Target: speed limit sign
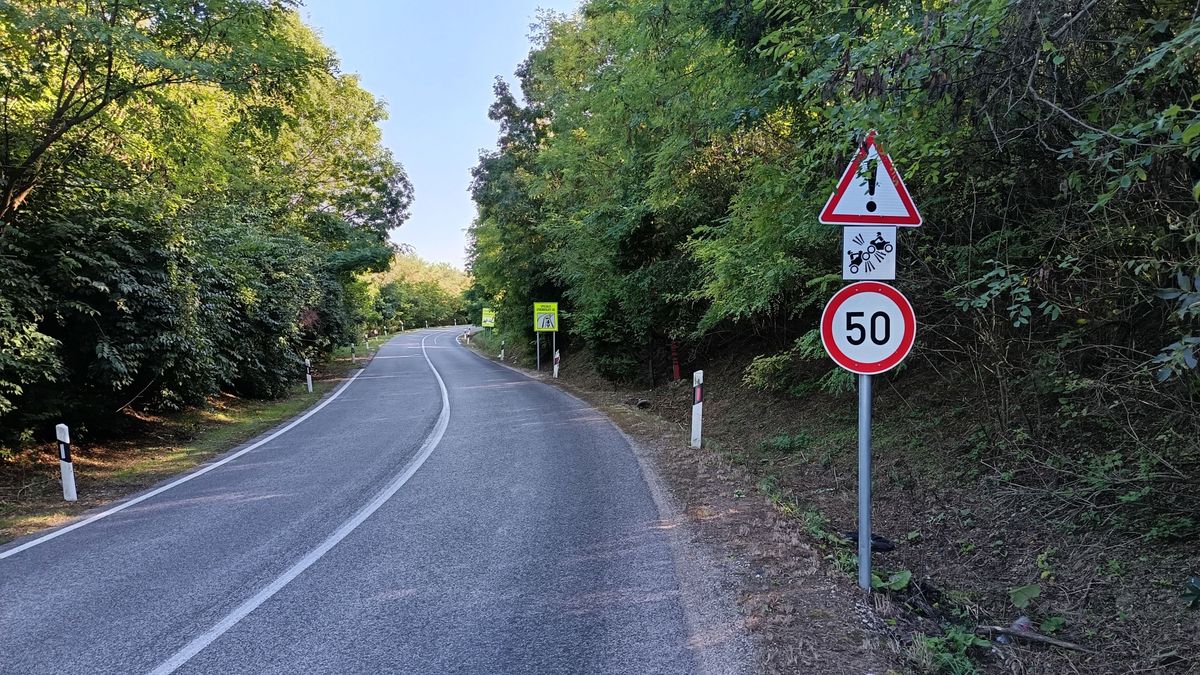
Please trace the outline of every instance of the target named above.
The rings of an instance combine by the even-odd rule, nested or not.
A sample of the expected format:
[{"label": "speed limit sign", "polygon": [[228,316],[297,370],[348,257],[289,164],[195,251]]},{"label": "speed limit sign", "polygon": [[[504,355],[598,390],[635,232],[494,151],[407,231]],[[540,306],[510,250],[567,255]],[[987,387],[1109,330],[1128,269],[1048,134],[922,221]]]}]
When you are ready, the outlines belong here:
[{"label": "speed limit sign", "polygon": [[838,365],[852,372],[865,375],[875,375],[893,368],[907,356],[914,342],[916,326],[915,314],[909,301],[895,288],[887,284],[871,281],[864,281],[848,285],[835,294],[827,304],[821,319],[821,333],[823,345],[830,356]]}]

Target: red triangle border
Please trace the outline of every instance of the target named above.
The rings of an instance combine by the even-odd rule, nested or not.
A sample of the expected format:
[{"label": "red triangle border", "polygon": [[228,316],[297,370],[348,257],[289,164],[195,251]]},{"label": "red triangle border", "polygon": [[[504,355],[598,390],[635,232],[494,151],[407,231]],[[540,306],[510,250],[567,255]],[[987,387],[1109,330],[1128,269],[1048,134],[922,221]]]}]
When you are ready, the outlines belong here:
[{"label": "red triangle border", "polygon": [[[824,224],[845,225],[857,225],[862,224],[916,227],[921,225],[923,220],[899,174],[894,167],[888,154],[875,143],[876,131],[870,130],[853,161],[848,165],[835,190],[829,198],[819,217],[819,222]],[[872,146],[876,148],[880,161],[897,190],[898,195],[908,214],[900,216],[862,214],[858,215],[837,215],[833,213],[862,163],[867,157]]]}]

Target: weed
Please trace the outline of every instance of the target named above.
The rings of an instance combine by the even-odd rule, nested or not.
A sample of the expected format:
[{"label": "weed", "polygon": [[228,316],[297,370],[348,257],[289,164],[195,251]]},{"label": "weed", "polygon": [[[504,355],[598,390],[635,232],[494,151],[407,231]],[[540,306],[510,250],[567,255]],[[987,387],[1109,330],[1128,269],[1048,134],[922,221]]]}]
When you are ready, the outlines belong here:
[{"label": "weed", "polygon": [[778,453],[794,453],[798,452],[802,453],[812,445],[813,439],[807,434],[803,432],[798,432],[794,434],[779,434],[765,441],[760,447],[761,449]]},{"label": "weed", "polygon": [[845,545],[848,541],[836,532],[829,529],[829,518],[819,510],[811,507],[803,507],[789,491],[785,491],[779,488],[778,477],[773,474],[767,474],[761,478],[758,484],[758,489],[772,501],[784,515],[798,518],[801,522],[805,532],[820,544],[827,545]]},{"label": "weed", "polygon": [[915,640],[907,655],[909,659],[920,672],[948,673],[952,675],[969,675],[976,672],[976,666],[970,655],[972,648],[990,647],[990,642],[959,626],[945,625],[943,636],[925,636]]},{"label": "weed", "polygon": [[1054,570],[1050,559],[1057,553],[1057,549],[1053,547],[1049,547],[1036,557],[1036,564],[1040,572],[1039,576],[1041,580],[1049,581],[1053,581],[1054,577]]},{"label": "weed", "polygon": [[842,573],[848,576],[852,576],[857,574],[858,562],[857,556],[845,549],[835,549],[831,555],[826,557],[832,562],[834,567]]},{"label": "weed", "polygon": [[1042,590],[1040,584],[1030,584],[1013,588],[1009,590],[1009,594],[1011,602],[1016,608],[1021,609],[1028,607],[1031,601],[1040,596]]},{"label": "weed", "polygon": [[1060,630],[1064,626],[1066,622],[1064,618],[1059,616],[1052,616],[1042,620],[1039,626],[1039,630],[1043,633],[1052,634]]},{"label": "weed", "polygon": [[1102,572],[1108,579],[1120,579],[1126,574],[1125,566],[1119,559],[1109,559],[1105,564]]},{"label": "weed", "polygon": [[884,573],[880,569],[880,574],[871,573],[871,582],[872,588],[888,590],[896,592],[903,590],[907,587],[911,580],[912,574],[911,570],[905,569],[890,573],[886,582],[880,575]]}]

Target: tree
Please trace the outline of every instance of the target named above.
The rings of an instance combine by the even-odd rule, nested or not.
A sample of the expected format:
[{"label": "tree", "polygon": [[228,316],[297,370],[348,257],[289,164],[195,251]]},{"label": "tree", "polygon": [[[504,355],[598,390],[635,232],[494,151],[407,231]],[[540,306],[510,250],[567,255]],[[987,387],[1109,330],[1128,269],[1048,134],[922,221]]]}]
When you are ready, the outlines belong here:
[{"label": "tree", "polygon": [[358,277],[389,267],[394,251],[387,234],[406,220],[413,193],[404,170],[380,143],[384,108],[350,76],[339,74],[331,54],[286,3],[225,0],[214,2],[8,3],[0,6],[0,44],[7,58],[0,76],[0,160],[6,194],[0,231],[0,442],[11,449],[15,440],[63,418],[82,431],[107,427],[124,408],[192,405],[223,389],[251,396],[279,396],[295,381],[304,356],[319,356],[378,322],[373,290]]}]

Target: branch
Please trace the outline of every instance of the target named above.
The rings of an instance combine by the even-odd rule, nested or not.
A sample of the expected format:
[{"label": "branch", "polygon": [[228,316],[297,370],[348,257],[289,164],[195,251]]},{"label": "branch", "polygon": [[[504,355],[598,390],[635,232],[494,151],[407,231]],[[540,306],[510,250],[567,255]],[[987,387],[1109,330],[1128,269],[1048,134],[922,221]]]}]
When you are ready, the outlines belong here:
[{"label": "branch", "polygon": [[1024,630],[998,626],[982,625],[976,627],[976,633],[993,634],[1000,634],[1032,642],[1046,644],[1084,653],[1095,654],[1096,652],[1080,645]]},{"label": "branch", "polygon": [[1057,39],[1078,19],[1085,14],[1098,3],[1098,0],[1091,0],[1079,10],[1062,26],[1051,35],[1051,39]]}]

